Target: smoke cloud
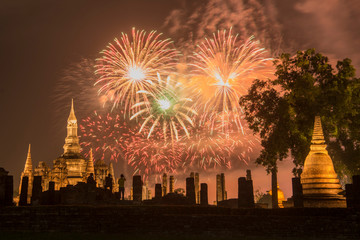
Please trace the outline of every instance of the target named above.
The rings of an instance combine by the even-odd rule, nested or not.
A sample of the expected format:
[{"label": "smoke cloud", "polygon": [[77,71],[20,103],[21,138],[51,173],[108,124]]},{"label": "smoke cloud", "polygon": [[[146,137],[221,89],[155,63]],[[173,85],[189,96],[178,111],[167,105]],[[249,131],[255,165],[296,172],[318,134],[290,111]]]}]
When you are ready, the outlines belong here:
[{"label": "smoke cloud", "polygon": [[351,58],[356,69],[360,69],[360,22],[360,2],[356,0],[329,0],[325,2],[321,0],[296,0],[292,1],[284,0],[267,1],[263,0],[209,0],[203,1],[181,0],[179,9],[173,10],[166,19],[164,26],[172,37],[184,48],[189,49],[205,37],[218,30],[233,27],[235,33],[239,33],[240,39],[244,39],[252,35],[264,45],[275,56],[283,52],[295,53],[295,51],[313,48],[327,56],[334,62],[347,58]]},{"label": "smoke cloud", "polygon": [[278,49],[281,38],[281,29],[275,18],[272,4],[258,0],[213,0],[199,1],[183,0],[181,3],[182,7],[172,11],[165,21],[165,26],[169,32],[169,34],[178,41],[182,47],[188,48],[201,41],[206,37],[212,36],[212,34],[218,30],[233,28],[234,32],[239,34],[239,38],[244,40],[253,35],[255,36],[256,40],[260,40],[263,45],[272,50]]}]

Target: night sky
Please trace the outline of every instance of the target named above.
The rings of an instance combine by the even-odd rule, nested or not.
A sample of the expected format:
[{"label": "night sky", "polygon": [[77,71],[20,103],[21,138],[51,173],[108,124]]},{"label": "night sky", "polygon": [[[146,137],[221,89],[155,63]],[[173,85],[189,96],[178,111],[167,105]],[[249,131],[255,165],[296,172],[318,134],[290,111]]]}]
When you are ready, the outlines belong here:
[{"label": "night sky", "polygon": [[[119,37],[121,32],[130,32],[132,27],[148,30],[158,30],[164,33],[166,37],[182,40],[189,34],[189,29],[197,33],[196,37],[202,37],[202,29],[210,31],[219,27],[231,25],[240,29],[246,29],[245,33],[257,35],[273,53],[313,48],[330,57],[332,62],[347,57],[351,59],[356,68],[360,70],[360,2],[356,0],[316,0],[293,1],[283,0],[268,1],[254,0],[216,0],[198,1],[154,0],[34,0],[1,0],[0,5],[0,48],[1,74],[0,97],[1,121],[0,167],[4,167],[14,178],[14,188],[18,187],[20,173],[23,169],[27,153],[28,143],[32,143],[32,157],[34,167],[40,161],[44,161],[51,166],[52,161],[63,153],[62,148],[66,134],[66,124],[72,96],[73,97],[78,120],[82,119],[82,111],[88,106],[76,105],[76,93],[83,89],[74,89],[74,96],[64,93],[61,102],[57,101],[60,93],[55,89],[59,84],[64,72],[70,65],[78,62],[83,58],[97,58],[99,52],[115,37]],[[290,192],[291,163],[284,163],[281,168],[287,173],[280,173],[280,183],[288,197]],[[258,180],[254,185],[262,187],[262,192],[270,187],[269,179],[262,167],[258,167]],[[203,20],[187,25],[187,17],[194,13],[203,14]],[[220,19],[228,16],[231,21]],[[233,172],[234,179],[240,175]],[[242,169],[241,176],[245,174]]]}]

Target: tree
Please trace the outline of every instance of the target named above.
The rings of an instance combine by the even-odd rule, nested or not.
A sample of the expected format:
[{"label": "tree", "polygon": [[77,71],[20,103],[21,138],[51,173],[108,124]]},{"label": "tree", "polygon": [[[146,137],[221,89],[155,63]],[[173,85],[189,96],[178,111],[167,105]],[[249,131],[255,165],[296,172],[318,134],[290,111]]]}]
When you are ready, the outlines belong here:
[{"label": "tree", "polygon": [[298,176],[309,150],[315,115],[321,115],[325,138],[328,144],[329,153],[334,161],[335,168],[340,174],[354,174],[360,171],[360,79],[355,77],[355,70],[349,58],[337,62],[335,71],[328,62],[328,58],[318,53],[313,49],[305,51],[298,51],[296,55],[282,54],[279,59],[273,62],[276,68],[275,79],[256,80],[248,90],[248,94],[241,97],[240,102],[250,129],[260,134],[262,149],[260,156],[256,159],[256,163],[264,166],[268,172],[277,173],[277,162],[286,158],[290,152],[295,166],[293,173]]}]

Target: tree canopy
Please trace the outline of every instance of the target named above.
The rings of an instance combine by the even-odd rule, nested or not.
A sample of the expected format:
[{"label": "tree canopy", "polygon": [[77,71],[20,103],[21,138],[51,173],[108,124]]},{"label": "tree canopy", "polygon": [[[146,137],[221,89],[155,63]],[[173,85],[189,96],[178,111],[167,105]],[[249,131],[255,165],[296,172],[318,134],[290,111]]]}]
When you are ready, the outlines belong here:
[{"label": "tree canopy", "polygon": [[355,77],[355,69],[351,64],[351,59],[346,59],[337,62],[335,70],[330,64],[327,57],[315,52],[314,48],[304,51],[298,51],[293,57],[288,54],[282,54],[274,63],[276,70],[274,79],[256,80],[248,90],[248,94],[241,97],[240,102],[244,110],[245,117],[250,128],[261,136],[261,144],[263,148],[256,162],[266,167],[268,172],[276,170],[278,161],[285,159],[290,153],[295,165],[294,174],[298,175],[306,157],[309,151],[315,115],[321,116],[325,138],[328,145],[328,150],[338,172],[353,174],[360,171],[360,79]]}]

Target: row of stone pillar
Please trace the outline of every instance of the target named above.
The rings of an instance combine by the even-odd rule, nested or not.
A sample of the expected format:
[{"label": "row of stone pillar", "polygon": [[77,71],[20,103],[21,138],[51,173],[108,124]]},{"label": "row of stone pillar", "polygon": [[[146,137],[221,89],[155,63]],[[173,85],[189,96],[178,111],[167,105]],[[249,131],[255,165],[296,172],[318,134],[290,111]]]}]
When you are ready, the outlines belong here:
[{"label": "row of stone pillar", "polygon": [[[30,204],[33,205],[37,205],[41,204],[41,200],[47,204],[52,205],[50,204],[55,204],[55,182],[53,181],[49,181],[49,187],[47,193],[47,199],[42,199],[42,177],[40,176],[34,176],[31,196],[31,200]],[[19,206],[24,206],[28,205],[28,194],[29,177],[25,175],[22,179],[20,192],[19,201]]]}]

